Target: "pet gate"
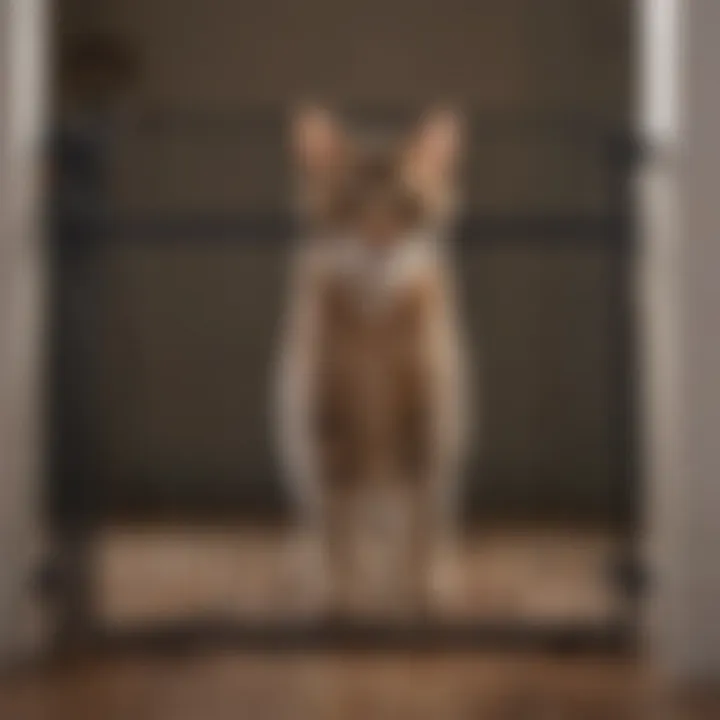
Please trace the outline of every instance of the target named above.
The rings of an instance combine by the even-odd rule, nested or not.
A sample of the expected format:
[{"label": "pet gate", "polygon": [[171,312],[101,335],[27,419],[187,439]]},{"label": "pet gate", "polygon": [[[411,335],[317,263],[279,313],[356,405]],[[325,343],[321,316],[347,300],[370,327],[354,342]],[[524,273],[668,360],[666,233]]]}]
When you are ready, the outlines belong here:
[{"label": "pet gate", "polygon": [[[280,113],[251,112],[222,117],[157,114],[119,125],[105,124],[60,132],[57,146],[51,247],[54,273],[51,509],[60,540],[65,630],[115,638],[97,618],[93,588],[93,543],[107,523],[177,519],[264,523],[281,522],[287,507],[272,448],[268,393],[292,224],[286,205],[284,119]],[[634,430],[632,283],[634,243],[629,187],[634,161],[633,143],[626,135],[581,119],[477,118],[471,124],[467,167],[468,207],[455,238],[466,323],[470,334],[480,426],[465,480],[466,523],[476,527],[528,520],[596,524],[613,529],[613,561],[596,569],[621,595],[634,588],[633,556],[638,484]],[[214,637],[267,645],[334,643],[525,641],[535,639],[613,642],[629,638],[634,624],[632,603],[623,602],[599,623],[562,618],[552,623],[479,620],[408,627],[340,628],[290,622],[229,621],[218,618],[126,628],[122,638]],[[372,122],[395,123],[403,114],[364,113]]]}]

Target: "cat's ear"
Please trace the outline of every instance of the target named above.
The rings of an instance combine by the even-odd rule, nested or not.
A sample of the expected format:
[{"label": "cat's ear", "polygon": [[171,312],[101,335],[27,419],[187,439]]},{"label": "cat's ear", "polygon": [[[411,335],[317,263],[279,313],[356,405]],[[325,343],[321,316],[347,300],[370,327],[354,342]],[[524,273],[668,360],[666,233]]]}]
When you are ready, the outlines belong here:
[{"label": "cat's ear", "polygon": [[426,113],[415,130],[411,135],[405,147],[405,167],[407,180],[419,190],[426,192],[432,192],[453,182],[458,167],[463,147],[465,131],[463,118],[457,110],[449,109],[438,109]]},{"label": "cat's ear", "polygon": [[322,175],[335,169],[342,163],[347,151],[347,138],[341,123],[329,110],[313,105],[306,105],[295,111],[291,120],[291,143],[294,160],[301,173],[315,177]]}]

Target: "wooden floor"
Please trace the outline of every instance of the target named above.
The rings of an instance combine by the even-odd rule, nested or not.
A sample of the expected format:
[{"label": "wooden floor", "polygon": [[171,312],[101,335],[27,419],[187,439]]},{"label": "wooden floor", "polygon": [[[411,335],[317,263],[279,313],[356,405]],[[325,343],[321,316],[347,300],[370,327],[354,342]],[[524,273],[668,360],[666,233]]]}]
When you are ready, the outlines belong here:
[{"label": "wooden floor", "polygon": [[[165,526],[116,527],[109,527],[99,536],[95,550],[96,596],[100,619],[109,625],[168,618],[184,619],[196,616],[216,616],[255,621],[289,618],[312,609],[313,576],[298,576],[297,555],[287,553],[302,550],[287,531],[258,528],[232,529]],[[434,608],[456,619],[543,622],[606,622],[623,611],[608,572],[616,545],[609,532],[562,529],[504,529],[467,535],[447,563],[454,564],[456,583]],[[371,583],[360,589],[368,592]]]},{"label": "wooden floor", "polygon": [[[720,720],[720,696],[671,697],[638,660],[613,655],[557,655],[523,652],[370,653],[282,652],[245,653],[207,649],[181,652],[165,647],[163,653],[127,649],[90,655],[0,678],[0,720]],[[203,609],[226,607],[255,617],[264,604],[286,614],[290,601],[275,583],[280,563],[283,534],[262,530],[113,527],[101,535],[95,548],[99,606],[106,622],[123,624],[141,618],[188,616]],[[467,539],[461,551],[461,565],[472,578],[466,608],[477,602],[476,612],[522,614],[543,612],[598,614],[608,589],[599,579],[614,542],[607,535],[556,530],[552,532],[504,531]]]},{"label": "wooden floor", "polygon": [[141,656],[87,659],[0,679],[0,717],[4,720],[480,720],[717,720],[720,716],[720,696],[674,699],[662,691],[636,662],[628,660],[503,655],[483,656],[428,656],[248,655],[217,654],[204,656],[152,657]]}]

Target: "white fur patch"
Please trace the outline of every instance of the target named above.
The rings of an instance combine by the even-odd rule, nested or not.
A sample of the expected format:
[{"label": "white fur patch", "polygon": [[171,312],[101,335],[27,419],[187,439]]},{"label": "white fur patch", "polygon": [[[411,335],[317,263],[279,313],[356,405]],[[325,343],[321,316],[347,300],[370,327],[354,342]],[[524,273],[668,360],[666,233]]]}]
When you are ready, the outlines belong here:
[{"label": "white fur patch", "polygon": [[389,249],[372,249],[356,238],[338,238],[322,251],[321,263],[327,272],[341,275],[354,285],[363,296],[363,300],[369,308],[384,307],[401,290],[414,280],[432,261],[435,245],[429,237],[420,233],[402,239]]}]

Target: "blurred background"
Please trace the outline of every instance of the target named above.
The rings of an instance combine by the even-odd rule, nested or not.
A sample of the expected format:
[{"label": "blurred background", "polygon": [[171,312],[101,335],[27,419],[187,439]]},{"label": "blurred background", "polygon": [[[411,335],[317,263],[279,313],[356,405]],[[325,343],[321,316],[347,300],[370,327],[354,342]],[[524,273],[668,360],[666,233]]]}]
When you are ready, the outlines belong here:
[{"label": "blurred background", "polygon": [[[3,18],[28,31],[8,44],[11,58],[45,58],[46,112],[32,110],[43,151],[32,167],[45,181],[42,257],[47,273],[43,341],[35,349],[47,381],[43,419],[48,443],[40,490],[26,506],[43,507],[42,540],[33,543],[32,586],[59,647],[138,643],[141,654],[125,666],[84,655],[74,677],[44,691],[46,698],[64,697],[87,680],[122,718],[135,707],[117,688],[161,696],[155,718],[202,706],[216,690],[218,718],[246,699],[285,718],[295,705],[309,716],[366,717],[472,717],[479,711],[529,718],[538,707],[569,717],[656,717],[654,686],[624,651],[637,649],[643,636],[644,546],[648,495],[641,496],[642,400],[648,380],[639,370],[648,329],[637,320],[643,250],[636,182],[652,167],[655,210],[671,207],[663,166],[642,151],[668,127],[638,124],[638,76],[672,79],[671,65],[641,48],[634,0],[397,0],[354,2],[267,0],[55,0],[51,7],[8,0]],[[272,661],[240,655],[201,663],[197,654],[177,668],[198,693],[188,696],[147,651],[173,642],[215,640],[264,648],[350,642],[320,625],[307,630],[303,592],[288,583],[289,506],[274,451],[269,399],[293,228],[286,129],[291,107],[307,97],[327,103],[361,125],[408,128],[428,105],[450,101],[468,118],[465,181],[467,203],[453,240],[472,361],[474,411],[479,420],[464,475],[462,537],[455,560],[463,578],[462,589],[410,636],[483,648],[478,658],[413,659],[408,665],[380,652],[369,665],[344,653],[342,666],[320,655]],[[670,2],[648,0],[643,32],[657,34],[660,51],[671,44]],[[602,650],[586,664],[524,655],[540,646]],[[41,717],[32,679],[9,695],[15,717]],[[393,645],[393,626],[362,628],[363,645]],[[432,689],[410,691],[409,671],[440,679]],[[523,650],[511,658],[486,655],[496,642]],[[675,449],[661,422],[652,440]],[[488,678],[484,698],[470,691],[478,677]],[[680,474],[660,457],[651,471]],[[658,238],[676,220],[658,214]],[[276,685],[288,688],[285,705],[273,698]],[[654,508],[678,507],[670,493]],[[672,587],[684,598],[685,582],[676,575]],[[665,388],[664,364],[652,380]],[[652,407],[674,417],[675,404]]]}]

